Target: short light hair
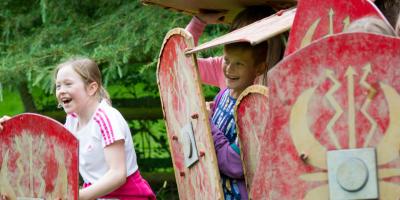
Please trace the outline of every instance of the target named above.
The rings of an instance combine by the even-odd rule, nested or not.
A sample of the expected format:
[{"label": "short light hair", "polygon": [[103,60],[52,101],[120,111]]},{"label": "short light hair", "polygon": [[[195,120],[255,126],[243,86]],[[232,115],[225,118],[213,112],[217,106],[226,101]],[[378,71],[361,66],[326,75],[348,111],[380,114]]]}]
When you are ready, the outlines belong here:
[{"label": "short light hair", "polygon": [[253,46],[250,43],[246,42],[241,42],[226,44],[224,47],[225,50],[237,49],[244,50],[250,50],[252,55],[252,59],[254,60],[254,65],[258,65],[266,61],[266,56],[268,52],[268,41],[265,41],[261,43]]}]

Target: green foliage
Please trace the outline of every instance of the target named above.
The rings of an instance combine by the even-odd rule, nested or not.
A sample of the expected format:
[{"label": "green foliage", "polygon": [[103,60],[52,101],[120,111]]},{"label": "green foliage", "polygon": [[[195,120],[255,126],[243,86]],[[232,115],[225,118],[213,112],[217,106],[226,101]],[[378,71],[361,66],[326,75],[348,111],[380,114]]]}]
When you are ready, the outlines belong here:
[{"label": "green foliage", "polygon": [[0,82],[6,85],[16,86],[26,79],[31,86],[36,86],[42,89],[48,94],[52,92],[52,70],[62,60],[75,55],[87,56],[96,60],[102,69],[105,84],[128,84],[145,83],[148,90],[157,91],[154,73],[160,47],[165,33],[174,26],[184,26],[187,22],[189,17],[174,13],[155,7],[142,6],[139,2],[126,0],[114,1],[103,0],[99,1],[90,0],[54,1],[43,0],[37,1],[16,1],[6,0],[1,3],[0,18],[1,33],[0,64]]},{"label": "green foliage", "polygon": [[165,150],[168,149],[167,138],[167,134],[158,134],[161,133],[166,133],[164,125],[163,127],[164,121],[162,120],[152,121],[138,120],[134,120],[129,123],[130,125],[130,129],[133,130],[134,134],[135,148],[138,155],[143,158],[167,158],[171,155]]},{"label": "green foliage", "polygon": [[[56,109],[56,102],[54,97],[53,70],[57,64],[73,56],[86,56],[94,59],[100,66],[103,76],[103,81],[110,93],[112,98],[128,98],[155,97],[159,95],[156,83],[156,67],[161,45],[165,35],[169,30],[175,27],[185,27],[191,17],[153,6],[143,6],[139,1],[125,0],[60,0],[56,1],[48,0],[1,0],[0,5],[0,84],[7,88],[3,90],[3,100],[0,104],[0,116],[4,114],[13,115],[23,112],[23,108],[19,95],[9,91],[17,91],[20,84],[27,84],[36,106],[40,110]],[[130,121],[130,127],[134,136],[135,145],[139,158],[154,158],[165,159],[169,156],[164,124],[163,120],[153,121],[141,121]],[[200,41],[202,43],[226,32],[226,26],[208,26]],[[215,49],[201,53],[199,57],[203,57],[222,54],[221,49]],[[215,94],[216,88],[206,87],[205,96],[211,96]]]},{"label": "green foliage", "polygon": [[0,117],[4,115],[12,116],[20,113],[23,112],[23,106],[20,97],[17,93],[9,91],[10,90],[4,89],[2,91],[3,98],[1,102],[0,100]]},{"label": "green foliage", "polygon": [[[0,4],[0,83],[14,88],[26,80],[32,93],[35,87],[42,89],[45,95],[53,94],[53,69],[60,62],[75,55],[87,56],[96,60],[102,69],[104,82],[106,86],[110,84],[137,88],[157,95],[155,71],[159,51],[165,34],[173,27],[185,27],[191,17],[157,7],[141,5],[139,1],[123,0],[62,0],[58,1],[40,0],[3,0]],[[226,26],[208,26],[200,42],[208,41],[226,31]],[[221,55],[221,50],[216,50],[203,52],[200,56]],[[40,98],[35,98],[36,104],[41,104]],[[131,91],[134,96],[141,96],[135,91]]]}]

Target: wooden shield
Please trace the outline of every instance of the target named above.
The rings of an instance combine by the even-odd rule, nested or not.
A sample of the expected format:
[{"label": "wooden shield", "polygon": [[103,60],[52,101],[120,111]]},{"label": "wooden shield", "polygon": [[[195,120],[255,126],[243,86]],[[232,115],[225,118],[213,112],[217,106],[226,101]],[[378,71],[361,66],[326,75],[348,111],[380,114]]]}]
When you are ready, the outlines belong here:
[{"label": "wooden shield", "polygon": [[260,150],[259,148],[262,136],[267,133],[267,117],[269,109],[268,108],[268,90],[265,86],[259,85],[253,85],[245,89],[239,97],[235,106],[235,117],[240,146],[241,158],[242,158],[247,190],[250,191],[252,187],[252,183],[257,166],[260,159]]},{"label": "wooden shield", "polygon": [[258,186],[251,191],[254,199],[322,199],[328,199],[330,187],[327,182],[336,180],[328,179],[329,169],[329,153],[341,149],[357,149],[374,148],[376,152],[376,169],[377,177],[369,177],[377,181],[380,199],[400,199],[400,159],[399,155],[400,143],[400,83],[399,78],[400,70],[400,39],[365,33],[347,33],[328,37],[312,44],[287,57],[268,73],[270,116],[268,124],[272,134],[265,138],[271,142],[261,146],[262,157],[263,163],[258,167],[253,184]]},{"label": "wooden shield", "polygon": [[289,55],[295,51],[308,45],[313,41],[328,35],[345,31],[350,23],[355,20],[367,16],[375,16],[386,20],[385,18],[374,4],[368,0],[302,0],[304,1],[299,1],[295,18],[290,34],[287,47],[285,51],[285,55]]},{"label": "wooden shield", "polygon": [[165,38],[160,55],[157,72],[158,83],[167,130],[171,154],[175,171],[176,182],[178,187],[180,199],[223,199],[223,195],[222,190],[213,140],[210,131],[209,117],[205,107],[205,103],[198,77],[198,72],[194,55],[185,55],[185,50],[194,46],[193,40],[189,33],[182,29],[177,28],[168,32]]},{"label": "wooden shield", "polygon": [[61,124],[50,118],[35,114],[22,114],[14,117],[4,123],[4,130],[0,132],[0,161],[1,165],[0,178],[0,194],[7,194],[11,200],[26,198],[51,199],[61,198],[64,199],[78,199],[78,186],[79,182],[78,167],[78,140]]}]

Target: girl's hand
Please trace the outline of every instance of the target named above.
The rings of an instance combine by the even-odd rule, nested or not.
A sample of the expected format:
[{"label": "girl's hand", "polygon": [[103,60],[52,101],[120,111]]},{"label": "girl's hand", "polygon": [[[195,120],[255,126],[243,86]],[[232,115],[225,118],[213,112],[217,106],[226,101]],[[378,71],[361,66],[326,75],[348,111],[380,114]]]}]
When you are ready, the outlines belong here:
[{"label": "girl's hand", "polygon": [[[10,119],[12,117],[6,116],[2,116],[4,117],[0,118],[0,132],[1,130],[2,132],[3,128],[2,124],[6,121]],[[0,200],[4,200],[2,199],[0,199]]]}]

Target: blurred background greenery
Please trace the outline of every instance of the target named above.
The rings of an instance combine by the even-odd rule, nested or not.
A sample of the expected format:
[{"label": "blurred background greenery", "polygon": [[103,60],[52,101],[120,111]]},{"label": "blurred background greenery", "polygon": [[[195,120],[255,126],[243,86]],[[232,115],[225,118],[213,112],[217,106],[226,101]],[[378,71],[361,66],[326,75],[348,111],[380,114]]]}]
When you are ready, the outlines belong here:
[{"label": "blurred background greenery", "polygon": [[[136,0],[7,0],[1,0],[0,5],[0,116],[7,115],[14,115],[25,112],[33,112],[49,116],[63,123],[65,115],[57,106],[54,95],[53,70],[57,64],[72,56],[86,56],[94,59],[100,66],[103,76],[103,81],[112,98],[113,104],[124,116],[129,123],[134,140],[139,166],[144,177],[148,179],[159,199],[178,199],[166,134],[156,80],[156,66],[161,45],[166,32],[175,27],[185,27],[191,17],[186,15],[151,6],[145,6]],[[200,41],[202,43],[222,34],[227,31],[227,27],[222,25],[207,27]],[[204,93],[207,98],[212,98],[217,91],[216,87],[204,87]],[[199,57],[221,54],[221,49],[213,49],[201,53]]]}]

